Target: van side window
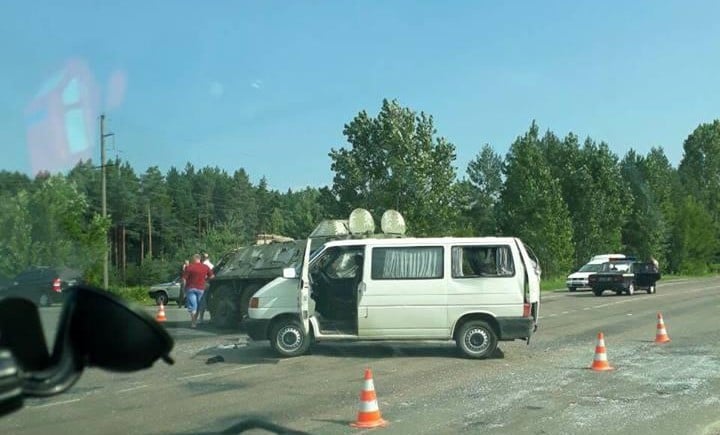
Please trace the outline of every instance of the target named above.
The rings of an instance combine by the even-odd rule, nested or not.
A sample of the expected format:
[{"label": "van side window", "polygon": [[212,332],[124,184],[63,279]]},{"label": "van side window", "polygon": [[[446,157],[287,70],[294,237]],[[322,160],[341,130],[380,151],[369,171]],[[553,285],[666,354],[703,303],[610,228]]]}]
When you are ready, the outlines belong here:
[{"label": "van side window", "polygon": [[402,279],[443,279],[443,247],[404,247],[382,248],[372,248],[372,265],[371,276],[373,280]]},{"label": "van side window", "polygon": [[343,250],[325,270],[328,276],[335,279],[340,279],[355,278],[362,273],[362,250],[352,249],[354,250]]},{"label": "van side window", "polygon": [[452,248],[452,278],[459,278],[488,277],[509,277],[514,276],[515,272],[512,254],[509,246],[456,246]]},{"label": "van side window", "polygon": [[362,259],[363,247],[333,247],[323,252],[321,257],[316,260],[311,262],[310,269],[310,274],[316,274],[320,272],[333,279],[343,279],[354,278],[362,273]]}]

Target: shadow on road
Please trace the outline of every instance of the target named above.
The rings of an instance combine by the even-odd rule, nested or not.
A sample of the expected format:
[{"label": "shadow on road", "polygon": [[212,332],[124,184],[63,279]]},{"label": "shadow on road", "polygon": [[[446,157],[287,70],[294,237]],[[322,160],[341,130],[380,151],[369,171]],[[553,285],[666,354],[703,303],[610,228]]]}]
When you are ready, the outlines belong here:
[{"label": "shadow on road", "polygon": [[352,422],[348,420],[332,419],[312,419],[312,421],[326,423],[330,423],[338,425],[345,427],[349,427],[349,424]]},{"label": "shadow on road", "polygon": [[[404,343],[399,343],[370,344],[366,343],[346,343],[318,344],[312,347],[311,351],[312,355],[326,357],[347,357],[370,358],[405,357],[415,358],[418,357],[448,357],[457,358],[459,352],[454,345],[430,344],[424,344],[420,345]],[[504,359],[504,353],[499,347],[489,359]]]},{"label": "shadow on road", "polygon": [[[273,410],[263,414],[251,414],[239,412],[235,415],[228,416],[213,420],[211,424],[202,427],[202,430],[195,429],[185,432],[175,432],[176,434],[213,435],[227,434],[254,433],[306,434],[306,433],[292,428],[278,425],[276,422],[282,419],[281,414],[278,410]],[[239,405],[240,409],[242,405]]]},{"label": "shadow on road", "polygon": [[[208,332],[213,332],[225,334],[230,333],[245,332],[245,328],[241,325],[233,328],[220,328],[209,322],[205,321],[204,323],[198,324],[197,329]],[[162,323],[166,328],[186,328],[190,329],[191,323],[190,318],[183,320],[168,320]]]},{"label": "shadow on road", "polygon": [[[345,358],[369,358],[373,359],[406,357],[411,358],[441,357],[448,358],[458,358],[459,352],[454,346],[438,344],[428,344],[416,345],[405,343],[394,344],[390,343],[379,344],[357,343],[334,343],[330,344],[315,344],[307,355],[316,357]],[[204,359],[207,364],[221,366],[227,364],[238,364],[242,365],[255,364],[277,364],[284,358],[279,358],[267,343],[248,343],[240,340],[234,343],[209,347],[194,354],[191,359]],[[504,352],[499,348],[487,359],[504,359]]]},{"label": "shadow on road", "polygon": [[[194,355],[191,359],[206,359],[210,365],[214,360],[214,365],[233,364],[239,364],[243,365],[252,364],[276,364],[280,361],[269,346],[249,345],[246,343],[239,342],[235,344],[216,346],[201,350]],[[217,357],[222,357],[219,361]]]},{"label": "shadow on road", "polygon": [[588,293],[584,293],[580,294],[576,293],[567,293],[568,297],[585,298],[585,297],[590,298],[610,297],[623,296],[627,296],[624,294],[617,295],[615,292],[606,291],[600,296],[595,296],[593,292]]},{"label": "shadow on road", "polygon": [[221,378],[223,379],[207,380],[202,379],[190,381],[183,384],[183,388],[187,390],[189,396],[203,396],[207,395],[240,390],[247,388],[248,384],[242,381],[232,379],[228,377]]}]

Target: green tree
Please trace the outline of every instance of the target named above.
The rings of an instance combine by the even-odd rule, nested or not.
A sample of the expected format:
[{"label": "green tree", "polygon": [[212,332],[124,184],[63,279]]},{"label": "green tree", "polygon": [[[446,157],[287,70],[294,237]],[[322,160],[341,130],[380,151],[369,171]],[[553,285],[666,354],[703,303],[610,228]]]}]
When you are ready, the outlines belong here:
[{"label": "green tree", "polygon": [[319,189],[318,203],[323,212],[322,219],[343,219],[347,218],[347,214],[337,195],[333,191],[331,186],[324,186]]},{"label": "green tree", "polygon": [[109,218],[104,218],[99,214],[95,213],[92,217],[89,222],[86,222],[81,232],[76,235],[78,250],[81,254],[75,257],[77,259],[71,264],[81,269],[84,273],[85,278],[92,284],[100,286],[103,282],[103,266],[102,262],[105,246],[105,240],[111,223]]},{"label": "green tree", "polygon": [[679,174],[686,191],[695,197],[710,213],[716,225],[720,220],[720,120],[715,120],[711,123],[701,124],[688,136],[683,145],[684,155],[678,169]]},{"label": "green tree", "polygon": [[[90,160],[78,162],[69,172],[67,176],[68,181],[72,182],[83,195],[87,198],[90,208],[90,212],[101,211],[101,170]],[[108,167],[108,173],[110,173],[112,167]],[[108,189],[112,184],[108,183]]]},{"label": "green tree", "polygon": [[28,204],[32,226],[32,238],[36,247],[36,261],[42,264],[54,266],[65,264],[77,257],[76,247],[73,242],[77,240],[82,233],[87,205],[86,198],[78,192],[75,186],[64,177],[60,175],[36,178],[36,186]]},{"label": "green tree", "polygon": [[[130,246],[129,241],[134,239],[137,243],[137,231],[133,231],[134,226],[140,221],[145,214],[140,203],[140,181],[134,170],[129,163],[116,159],[107,169],[107,208],[111,223],[109,239],[110,243],[110,256],[111,262],[116,268],[120,277],[125,277],[125,267]],[[88,220],[92,222],[92,217]]]},{"label": "green tree", "polygon": [[676,221],[677,205],[685,199],[681,192],[682,197],[678,199],[678,194],[682,189],[676,169],[672,167],[662,148],[652,148],[642,161],[642,171],[648,187],[660,212],[660,220],[656,223],[661,239],[659,249],[654,255],[662,264],[668,264],[668,260],[673,256],[672,248],[673,226]]},{"label": "green tree", "polygon": [[10,194],[0,195],[0,275],[13,276],[34,263],[36,247],[32,237],[32,222],[29,204],[29,194],[23,190]]},{"label": "green tree", "polygon": [[270,189],[266,177],[263,176],[260,181],[255,191],[255,201],[257,205],[257,223],[256,234],[271,232],[273,228],[277,229],[277,218],[275,223],[272,222],[272,215],[274,210],[278,208],[282,208],[281,197],[279,193]]},{"label": "green tree", "polygon": [[0,192],[10,195],[14,195],[22,191],[26,191],[30,189],[32,185],[32,182],[28,176],[19,172],[13,172],[2,170],[0,173]]},{"label": "green tree", "polygon": [[[616,252],[622,248],[622,229],[628,213],[627,204],[630,199],[630,191],[623,185],[618,157],[610,151],[609,146],[603,142],[597,143],[588,138],[584,143],[580,156],[580,167],[587,171],[587,178],[582,200],[574,217],[575,237],[578,264],[583,263],[595,254]],[[576,178],[578,183],[583,182],[583,175]],[[573,197],[568,197],[568,204],[574,202]],[[584,223],[583,216],[587,219]]]},{"label": "green tree", "polygon": [[334,172],[332,192],[338,199],[345,215],[358,206],[369,209],[377,219],[386,209],[396,209],[405,215],[409,232],[416,235],[445,234],[451,233],[457,211],[452,207],[453,197],[455,147],[442,137],[437,137],[432,117],[422,112],[418,114],[394,101],[384,100],[379,113],[374,119],[363,110],[350,123],[345,125],[343,132],[350,148],[331,149],[329,155],[332,161],[331,168]]},{"label": "green tree", "polygon": [[280,208],[274,208],[271,213],[270,218],[268,224],[268,232],[272,234],[285,234],[286,226],[285,218],[284,214]]},{"label": "green tree", "polygon": [[664,235],[664,221],[661,210],[644,174],[645,161],[644,157],[637,154],[634,150],[629,150],[621,163],[621,169],[625,185],[629,188],[631,194],[630,211],[622,233],[623,243],[626,251],[644,258],[657,255],[663,251]]},{"label": "green tree", "polygon": [[255,230],[258,225],[258,204],[255,196],[255,192],[248,175],[243,168],[235,171],[232,178],[231,198],[235,208],[234,214],[230,219],[234,222],[238,222],[235,228],[238,233],[236,235],[239,241],[247,243],[253,240],[255,235]]},{"label": "green tree", "polygon": [[485,144],[477,155],[468,165],[467,172],[468,180],[462,180],[456,186],[456,199],[461,211],[462,209],[460,220],[466,222],[459,224],[470,230],[471,234],[478,235],[494,235],[498,233],[497,212],[497,205],[503,185],[502,170],[503,164],[502,157],[494,151],[490,145]]},{"label": "green tree", "polygon": [[546,276],[556,276],[567,272],[573,263],[572,226],[567,207],[562,198],[560,183],[552,175],[542,149],[538,135],[539,128],[533,120],[529,130],[512,144],[505,160],[504,173],[507,179],[501,191],[499,221],[502,232],[506,235],[519,237],[533,248],[538,256]]},{"label": "green tree", "polygon": [[195,176],[194,166],[188,163],[182,173],[175,167],[170,168],[166,175],[167,191],[171,200],[171,213],[168,224],[170,234],[165,239],[166,243],[171,242],[170,250],[179,256],[175,258],[178,262],[183,258],[187,258],[186,246],[196,246],[198,241],[201,236],[198,225],[199,221],[199,214],[193,194],[192,182]]},{"label": "green tree", "polygon": [[[465,236],[470,237],[484,234],[478,228],[482,226],[489,226],[486,221],[482,220],[482,217],[487,216],[488,211],[478,205],[478,193],[476,188],[467,178],[463,178],[455,183],[452,187],[453,191],[453,205],[457,211],[457,216],[453,225],[454,230],[453,235],[462,237]],[[479,213],[481,217],[477,217]],[[495,219],[495,225],[497,220]]]},{"label": "green tree", "polygon": [[167,240],[165,232],[172,219],[172,204],[163,175],[156,165],[147,169],[140,179],[140,203],[143,207],[138,215],[139,222],[135,224],[144,240],[144,251],[147,258],[155,256],[164,257],[166,253],[164,246]]},{"label": "green tree", "polygon": [[577,136],[570,132],[562,141],[549,130],[540,141],[553,177],[559,181],[564,201],[567,206],[572,222],[575,253],[574,261],[575,267],[583,264],[591,257],[599,253],[614,252],[621,248],[621,232],[625,215],[625,206],[627,195],[622,185],[617,158],[605,143],[598,144],[588,137],[581,148]]},{"label": "green tree", "polygon": [[235,248],[241,247],[248,242],[239,235],[245,230],[245,223],[235,218],[231,218],[215,226],[201,239],[200,244],[203,250],[209,253],[215,263],[224,254]]},{"label": "green tree", "polygon": [[718,249],[717,234],[711,215],[700,202],[689,194],[682,202],[677,213],[674,227],[672,247],[673,256],[669,258],[671,270],[686,273],[702,273],[708,271],[708,265]]},{"label": "green tree", "polygon": [[67,265],[83,270],[93,282],[98,283],[98,272],[102,266],[102,255],[110,220],[102,218],[98,213],[92,213],[89,220],[85,218],[88,214],[88,203],[86,197],[79,192],[75,184],[62,175],[36,178],[37,187],[31,196],[27,206],[32,224],[32,237],[35,263],[52,266]]}]

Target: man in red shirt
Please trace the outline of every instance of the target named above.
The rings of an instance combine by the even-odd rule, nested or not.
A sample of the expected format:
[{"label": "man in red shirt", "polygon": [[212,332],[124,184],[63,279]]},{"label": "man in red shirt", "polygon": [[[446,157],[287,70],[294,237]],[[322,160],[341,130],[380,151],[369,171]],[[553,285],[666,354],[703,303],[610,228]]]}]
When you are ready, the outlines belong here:
[{"label": "man in red shirt", "polygon": [[212,270],[206,265],[201,262],[201,257],[198,253],[192,256],[192,262],[185,269],[182,276],[185,287],[185,291],[187,303],[187,308],[191,315],[191,327],[195,328],[197,324],[197,314],[204,292],[206,280],[214,277]]}]

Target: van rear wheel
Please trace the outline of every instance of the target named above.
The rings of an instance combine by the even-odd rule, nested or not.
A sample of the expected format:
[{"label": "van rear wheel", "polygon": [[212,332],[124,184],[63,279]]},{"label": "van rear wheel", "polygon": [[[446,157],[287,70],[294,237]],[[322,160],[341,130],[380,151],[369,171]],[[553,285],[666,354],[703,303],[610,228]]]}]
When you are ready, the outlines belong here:
[{"label": "van rear wheel", "polygon": [[466,357],[477,359],[484,359],[493,354],[497,347],[498,341],[496,332],[487,322],[479,320],[472,320],[463,324],[458,333],[456,339],[456,344]]},{"label": "van rear wheel", "polygon": [[311,343],[311,339],[309,335],[305,333],[301,324],[298,320],[289,318],[276,320],[271,328],[270,337],[271,346],[281,357],[293,357],[302,355],[308,351]]}]

